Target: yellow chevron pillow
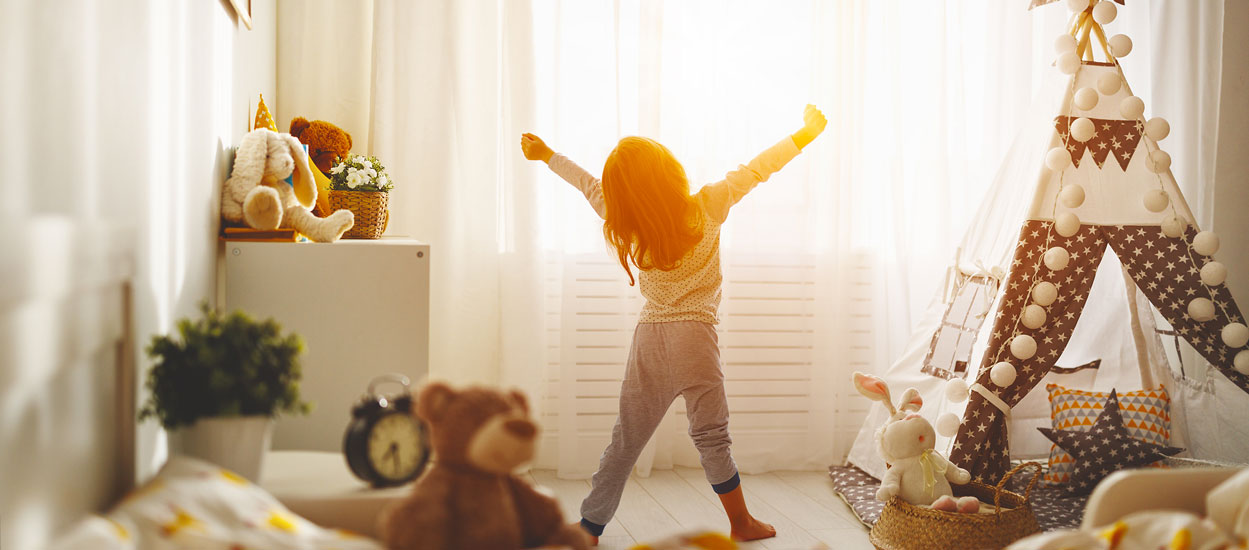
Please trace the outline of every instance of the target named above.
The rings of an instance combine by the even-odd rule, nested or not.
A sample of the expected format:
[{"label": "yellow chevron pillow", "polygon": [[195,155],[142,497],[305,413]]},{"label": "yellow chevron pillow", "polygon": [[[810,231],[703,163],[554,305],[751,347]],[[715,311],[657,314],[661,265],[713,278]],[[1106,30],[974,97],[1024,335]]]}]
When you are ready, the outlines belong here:
[{"label": "yellow chevron pillow", "polygon": [[[1170,445],[1170,399],[1165,387],[1160,386],[1156,389],[1117,393],[1124,425],[1132,436],[1143,441],[1159,445]],[[1047,384],[1050,404],[1052,428],[1058,430],[1088,431],[1102,410],[1109,393],[1066,388],[1056,384]],[[1068,481],[1074,466],[1074,459],[1057,445],[1052,445],[1049,457],[1049,468],[1043,479],[1048,482],[1063,483]]]}]

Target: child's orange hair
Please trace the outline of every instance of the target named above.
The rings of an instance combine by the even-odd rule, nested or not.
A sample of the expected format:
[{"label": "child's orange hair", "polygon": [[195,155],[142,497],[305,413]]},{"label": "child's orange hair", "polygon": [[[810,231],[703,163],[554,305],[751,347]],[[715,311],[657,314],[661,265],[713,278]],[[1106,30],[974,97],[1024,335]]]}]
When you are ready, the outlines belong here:
[{"label": "child's orange hair", "polygon": [[620,262],[629,276],[631,287],[634,283],[630,262],[640,270],[658,269],[666,271],[676,268],[682,257],[698,243],[703,233],[703,216],[694,198],[690,196],[688,181],[683,167],[666,147],[650,138],[628,137],[622,139],[606,160],[601,181],[606,211],[603,233],[615,249]]}]

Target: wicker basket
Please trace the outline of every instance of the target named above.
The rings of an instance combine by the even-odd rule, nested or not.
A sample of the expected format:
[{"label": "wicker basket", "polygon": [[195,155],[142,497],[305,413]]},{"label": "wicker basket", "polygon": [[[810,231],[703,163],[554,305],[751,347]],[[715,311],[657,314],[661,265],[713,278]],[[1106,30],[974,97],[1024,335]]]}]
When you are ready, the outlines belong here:
[{"label": "wicker basket", "polygon": [[354,225],[341,237],[356,239],[376,239],[381,237],[388,224],[388,192],[330,190],[329,199],[331,210],[347,209],[354,214]]},{"label": "wicker basket", "polygon": [[[1032,488],[1040,477],[1041,467],[1038,463],[1030,462],[1015,467],[1003,477],[996,487],[975,481],[953,487],[955,496],[975,496],[983,502],[992,501],[997,509],[994,514],[962,514],[917,507],[895,497],[888,502],[869,534],[870,541],[878,550],[961,550],[1000,549],[1017,540],[1040,530],[1028,501]],[[1016,472],[1027,467],[1035,468],[1036,472],[1022,496],[1002,488]]]}]

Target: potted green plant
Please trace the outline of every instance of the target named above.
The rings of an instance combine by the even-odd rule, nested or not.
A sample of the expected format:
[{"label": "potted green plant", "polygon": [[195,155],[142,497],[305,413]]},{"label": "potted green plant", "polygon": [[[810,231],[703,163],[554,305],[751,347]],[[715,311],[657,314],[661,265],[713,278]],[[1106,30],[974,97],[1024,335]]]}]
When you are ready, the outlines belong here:
[{"label": "potted green plant", "polygon": [[345,209],[352,211],[355,219],[354,226],[343,234],[343,238],[356,238],[375,239],[380,238],[388,223],[388,193],[394,185],[381,162],[375,156],[351,155],[332,167],[330,171],[330,204],[332,210]]},{"label": "potted green plant", "polygon": [[182,319],[177,323],[177,335],[155,335],[146,351],[154,363],[145,380],[149,395],[139,414],[139,419],[155,418],[172,434],[171,447],[176,452],[210,461],[255,481],[259,479],[264,454],[268,450],[274,417],[281,413],[306,414],[311,408],[299,395],[300,366],[299,357],[303,349],[303,340],[295,333],[282,334],[281,326],[272,319],[257,322],[240,310],[223,315],[203,302],[199,305],[203,315],[200,320]]}]

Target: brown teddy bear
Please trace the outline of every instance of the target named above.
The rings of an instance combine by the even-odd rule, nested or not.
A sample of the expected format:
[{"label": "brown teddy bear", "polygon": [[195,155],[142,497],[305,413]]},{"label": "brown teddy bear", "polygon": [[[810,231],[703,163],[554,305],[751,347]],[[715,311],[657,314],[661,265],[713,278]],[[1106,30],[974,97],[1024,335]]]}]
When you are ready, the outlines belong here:
[{"label": "brown teddy bear", "polygon": [[290,123],[290,134],[296,137],[302,143],[307,145],[310,158],[322,177],[317,177],[319,192],[317,202],[312,211],[317,217],[326,217],[333,211],[329,203],[329,184],[328,175],[336,160],[348,156],[352,146],[352,139],[349,133],[333,124],[322,120],[309,121],[302,117],[296,117]]},{"label": "brown teddy bear", "polygon": [[352,145],[352,139],[349,133],[333,124],[322,120],[309,121],[302,117],[297,117],[291,121],[289,133],[299,139],[300,142],[309,146],[309,155],[312,161],[323,173],[328,174],[336,159],[346,157],[350,152]]},{"label": "brown teddy bear", "polygon": [[456,390],[442,383],[430,383],[419,392],[415,414],[429,425],[435,458],[431,468],[417,480],[410,496],[387,507],[378,519],[383,542],[392,550],[449,550],[472,549],[508,550],[563,544],[581,550],[589,546],[584,531],[577,526],[565,524],[558,503],[511,473],[534,457],[538,426],[530,420],[527,400],[519,391],[503,392],[479,386]]}]

